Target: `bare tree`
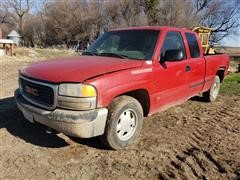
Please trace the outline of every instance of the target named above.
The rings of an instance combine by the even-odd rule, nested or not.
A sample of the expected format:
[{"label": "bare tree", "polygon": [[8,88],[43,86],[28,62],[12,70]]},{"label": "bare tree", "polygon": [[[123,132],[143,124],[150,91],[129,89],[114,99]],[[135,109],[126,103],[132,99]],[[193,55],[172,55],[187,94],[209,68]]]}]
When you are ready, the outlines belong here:
[{"label": "bare tree", "polygon": [[6,20],[8,16],[8,15],[7,11],[2,10],[1,8],[0,10],[0,23],[6,23],[7,21]]},{"label": "bare tree", "polygon": [[[232,34],[236,33],[237,28],[239,28],[240,24],[239,17],[240,19],[240,6],[239,2],[235,1],[230,2],[225,0],[213,0],[211,1],[202,3],[200,10],[201,13],[199,13],[202,18],[200,22],[202,25],[210,27],[214,29],[213,32],[211,40],[213,42],[218,42],[224,38],[225,37]],[[200,0],[197,1],[200,2]]]},{"label": "bare tree", "polygon": [[109,2],[105,4],[104,15],[105,15],[105,19],[107,19],[108,24],[108,28],[126,27],[133,26],[148,25],[146,13],[145,15],[144,10],[143,1],[135,0],[129,1],[125,0],[121,0],[119,1],[109,1]]},{"label": "bare tree", "polygon": [[23,28],[23,23],[25,15],[28,13],[31,7],[31,3],[33,3],[29,1],[31,0],[9,0],[6,4],[5,2],[5,7],[7,8],[9,13],[11,14],[13,19],[15,19],[16,24],[20,34],[22,34]]},{"label": "bare tree", "polygon": [[146,18],[143,10],[141,1],[137,0],[127,1],[129,0],[123,0],[119,1],[119,8],[120,14],[123,20],[124,25],[127,26],[136,26],[147,25],[147,18]]},{"label": "bare tree", "polygon": [[146,13],[148,17],[148,21],[149,25],[162,25],[167,26],[186,27],[190,27],[196,24],[198,24],[199,20],[196,15],[194,17],[193,9],[192,5],[190,1],[180,0],[175,1],[173,0],[166,1],[164,0],[144,0],[144,4],[145,12]]},{"label": "bare tree", "polygon": [[147,16],[148,20],[148,24],[151,25],[157,25],[159,24],[160,14],[159,15],[160,9],[160,1],[158,0],[144,0],[143,5],[145,9],[144,8],[145,13]]},{"label": "bare tree", "polygon": [[97,36],[100,30],[102,19],[100,7],[98,3],[90,3],[86,1],[70,1],[65,0],[61,1],[49,1],[45,4],[44,11],[42,21],[45,27],[46,37],[46,43],[50,45],[53,44],[61,44],[63,41],[66,45],[71,40],[76,39],[86,41]]},{"label": "bare tree", "polygon": [[84,0],[75,1],[61,0],[45,0],[43,4],[43,8],[39,9],[35,12],[30,11],[34,1],[28,0],[10,0],[4,4],[4,8],[0,8],[0,13],[1,27],[4,23],[4,27],[13,27],[14,23],[18,27],[21,34],[24,37],[26,45],[30,45],[39,44],[43,45],[68,44],[69,40],[74,40],[88,41],[95,38],[103,31],[114,28],[145,25],[161,25],[192,28],[194,26],[206,26],[214,28],[214,32],[212,36],[212,41],[217,42],[223,38],[235,32],[239,26],[239,14],[240,6],[237,0],[233,1],[221,0],[193,0],[189,1],[183,0],[130,0],[109,1],[101,0],[90,1]]},{"label": "bare tree", "polygon": [[15,23],[11,17],[11,16],[7,9],[4,5],[4,3],[0,3],[0,27],[2,31],[3,35],[8,33],[15,25]]},{"label": "bare tree", "polygon": [[239,20],[240,18],[240,4],[238,0],[233,1],[221,0],[192,0],[194,1],[176,0],[177,1],[171,0],[167,1],[163,0],[145,0],[144,2],[145,12],[148,16],[148,21],[150,25],[163,25],[181,27],[186,27],[191,28],[195,26],[205,26],[213,28],[213,32],[211,40],[213,42],[218,42],[225,37],[232,34],[236,33],[237,28],[239,28],[240,24]]}]

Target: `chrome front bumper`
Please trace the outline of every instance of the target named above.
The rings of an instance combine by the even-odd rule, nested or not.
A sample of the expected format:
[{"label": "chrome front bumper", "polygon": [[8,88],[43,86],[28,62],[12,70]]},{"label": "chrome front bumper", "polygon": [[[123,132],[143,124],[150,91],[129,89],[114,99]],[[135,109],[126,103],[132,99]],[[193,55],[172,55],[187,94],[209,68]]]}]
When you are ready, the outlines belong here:
[{"label": "chrome front bumper", "polygon": [[21,94],[18,89],[15,92],[15,99],[18,107],[22,112],[25,118],[29,121],[33,123],[38,122],[56,130],[65,134],[76,137],[84,138],[88,138],[98,136],[104,134],[105,127],[108,113],[108,110],[105,108],[91,110],[85,111],[75,111],[60,109],[56,109],[52,111],[42,109],[33,105],[23,98]]}]

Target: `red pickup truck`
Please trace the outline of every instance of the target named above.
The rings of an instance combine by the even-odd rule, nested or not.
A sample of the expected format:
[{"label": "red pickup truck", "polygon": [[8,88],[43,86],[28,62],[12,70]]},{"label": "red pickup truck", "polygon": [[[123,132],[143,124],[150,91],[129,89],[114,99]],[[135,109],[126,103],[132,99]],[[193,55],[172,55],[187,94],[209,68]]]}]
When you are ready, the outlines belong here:
[{"label": "red pickup truck", "polygon": [[19,71],[19,84],[20,88],[15,91],[15,98],[18,106],[27,120],[31,122],[38,122],[71,136],[83,138],[88,138],[96,136],[100,136],[102,141],[112,149],[120,149],[125,147],[134,142],[141,130],[144,118],[174,105],[179,104],[196,95],[201,95],[208,101],[213,102],[217,97],[219,92],[220,84],[227,74],[227,70],[229,66],[229,56],[222,54],[208,55],[204,55],[198,35],[190,30],[178,28],[155,26],[157,27],[138,27],[113,30],[105,33],[101,36],[79,57],[75,57],[59,59],[36,63]]}]

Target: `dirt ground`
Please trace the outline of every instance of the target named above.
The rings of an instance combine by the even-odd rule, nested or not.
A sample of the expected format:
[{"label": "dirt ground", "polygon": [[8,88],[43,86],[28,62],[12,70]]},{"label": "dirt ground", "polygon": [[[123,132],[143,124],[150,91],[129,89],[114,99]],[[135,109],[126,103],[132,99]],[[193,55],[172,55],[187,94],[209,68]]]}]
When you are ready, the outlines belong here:
[{"label": "dirt ground", "polygon": [[202,102],[200,98],[194,98],[179,106],[174,107],[145,119],[142,132],[140,137],[136,143],[125,150],[116,151],[108,150],[97,138],[87,139],[79,139],[66,136],[61,133],[49,132],[47,127],[38,124],[22,123],[23,118],[17,108],[12,95],[13,90],[17,87],[17,74],[16,70],[20,67],[25,66],[30,62],[14,62],[6,61],[3,68],[5,73],[2,77],[2,93],[5,97],[0,100],[0,179],[115,179],[214,179],[240,179],[240,95],[226,96],[228,95],[220,95],[217,101],[213,103]]}]

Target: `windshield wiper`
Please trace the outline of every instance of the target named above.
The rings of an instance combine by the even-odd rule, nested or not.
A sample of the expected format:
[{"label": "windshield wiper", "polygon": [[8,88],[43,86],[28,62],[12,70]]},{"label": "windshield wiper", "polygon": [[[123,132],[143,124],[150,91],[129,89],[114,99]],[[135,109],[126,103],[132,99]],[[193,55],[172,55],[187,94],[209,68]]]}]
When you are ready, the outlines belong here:
[{"label": "windshield wiper", "polygon": [[95,56],[99,54],[96,53],[88,51],[85,51],[81,54],[84,55],[88,55]]},{"label": "windshield wiper", "polygon": [[114,53],[99,53],[101,54],[97,54],[101,56],[105,56],[118,57],[124,59],[129,59],[129,57],[125,55]]}]

